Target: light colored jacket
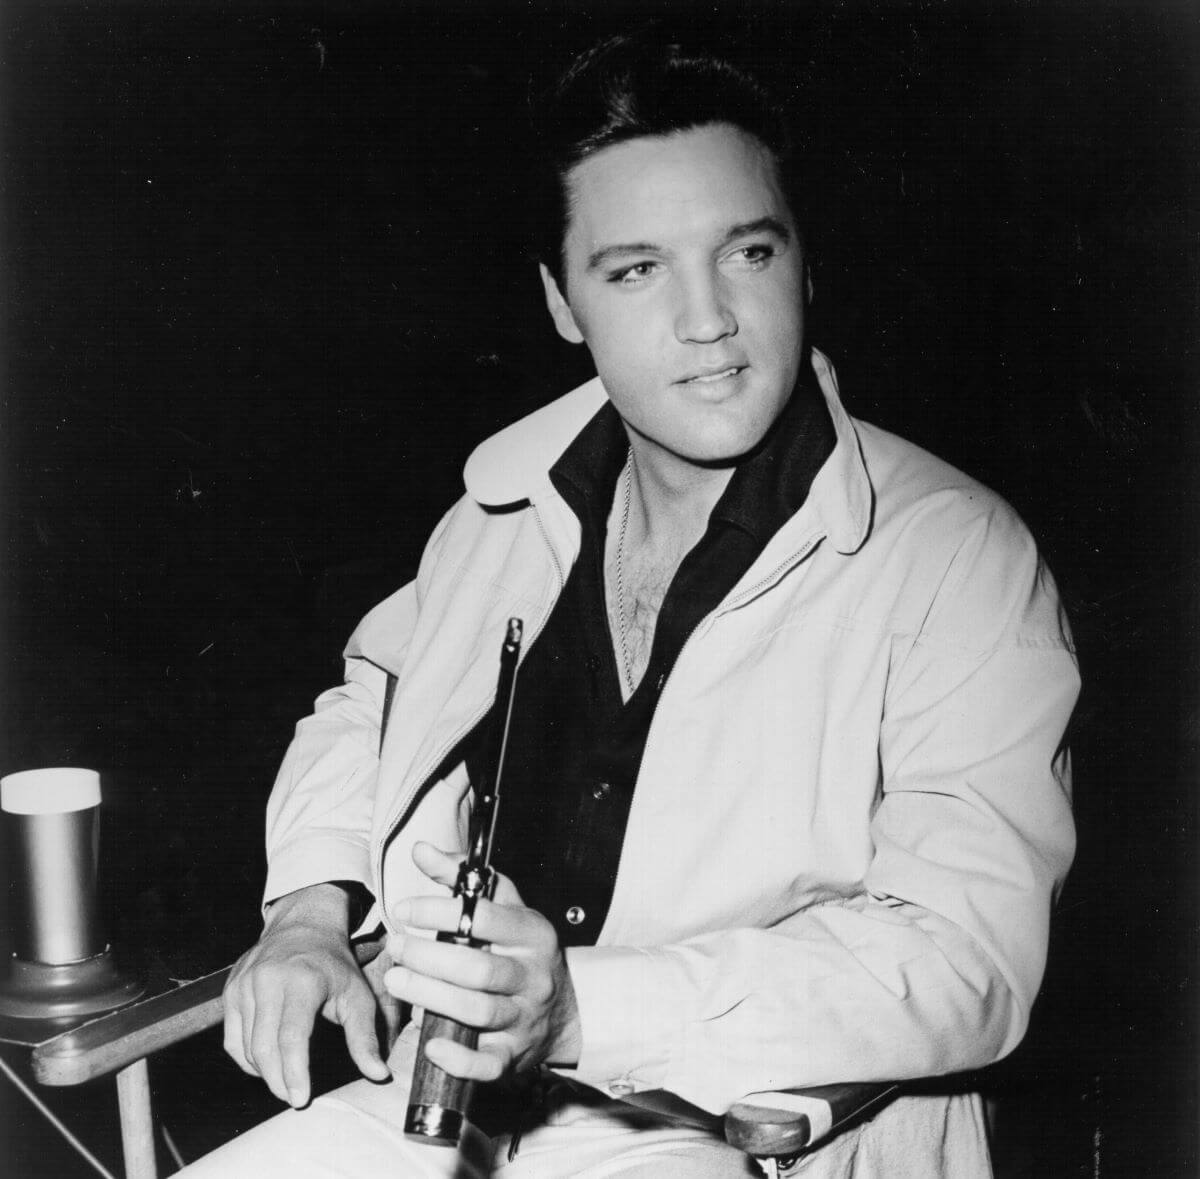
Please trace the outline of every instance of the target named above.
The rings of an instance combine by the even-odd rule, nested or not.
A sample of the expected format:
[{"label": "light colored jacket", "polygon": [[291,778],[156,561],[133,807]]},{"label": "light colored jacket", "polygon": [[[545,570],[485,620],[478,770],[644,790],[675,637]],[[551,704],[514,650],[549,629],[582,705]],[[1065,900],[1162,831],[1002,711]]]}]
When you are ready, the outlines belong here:
[{"label": "light colored jacket", "polygon": [[[828,361],[813,355],[838,438],[805,503],[686,643],[661,694],[641,765],[610,909],[596,946],[568,951],[585,1044],[575,1077],[617,1094],[663,1087],[715,1113],[750,1092],[841,1081],[927,1077],[982,1066],[1008,1053],[1021,1040],[1044,969],[1050,906],[1074,853],[1068,762],[1061,740],[1078,691],[1077,669],[1053,582],[1022,522],[994,493],[913,445],[845,414]],[[542,628],[579,550],[580,525],[552,485],[547,471],[606,398],[596,379],[485,441],[465,466],[466,493],[431,537],[416,580],[371,611],[349,641],[346,684],[322,696],[290,745],[268,808],[269,899],[320,880],[361,880],[383,906],[433,888],[410,863],[414,840],[461,847],[467,808],[466,770],[450,754],[490,706],[506,618],[523,617],[529,642]],[[376,758],[386,671],[399,677],[385,747]]]}]

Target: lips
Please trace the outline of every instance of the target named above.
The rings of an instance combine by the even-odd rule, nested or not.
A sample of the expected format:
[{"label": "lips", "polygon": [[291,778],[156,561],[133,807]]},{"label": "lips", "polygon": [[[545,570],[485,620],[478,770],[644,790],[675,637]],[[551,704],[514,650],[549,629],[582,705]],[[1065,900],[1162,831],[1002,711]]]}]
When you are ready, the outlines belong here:
[{"label": "lips", "polygon": [[730,364],[730,365],[706,367],[683,378],[676,383],[683,384],[712,384],[739,374],[749,366],[742,364]]}]

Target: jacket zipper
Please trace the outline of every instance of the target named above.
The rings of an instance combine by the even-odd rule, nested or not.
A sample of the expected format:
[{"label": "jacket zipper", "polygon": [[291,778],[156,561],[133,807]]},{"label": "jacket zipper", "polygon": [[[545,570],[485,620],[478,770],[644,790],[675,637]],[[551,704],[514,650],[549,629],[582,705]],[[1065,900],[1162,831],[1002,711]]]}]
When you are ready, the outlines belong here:
[{"label": "jacket zipper", "polygon": [[[557,552],[550,540],[540,512],[537,506],[533,504],[531,506],[539,532],[552,558],[558,579],[560,596],[565,586],[566,576],[558,557]],[[548,612],[545,620],[543,618],[542,628],[548,619]]]},{"label": "jacket zipper", "polygon": [[[420,785],[398,811],[379,846],[374,865],[375,875],[380,885],[379,907],[385,928],[393,932],[387,913],[384,895],[383,859],[387,845],[391,842],[422,786],[451,749],[480,722],[494,703],[494,699],[489,701],[439,749],[415,778]],[[816,536],[723,608],[709,615],[702,625],[737,609],[761,593],[786,572],[806,558],[823,537]],[[565,584],[565,576],[556,550],[550,541],[538,507],[532,506],[534,517],[540,534],[553,562],[558,581],[558,597]],[[659,688],[660,699],[680,660],[700,629],[698,626],[686,640],[668,674]],[[533,635],[523,647],[521,661],[525,659],[527,651],[544,629],[550,614],[550,610],[544,612]]]},{"label": "jacket zipper", "polygon": [[723,608],[717,611],[712,617],[717,617],[736,610],[763,592],[787,572],[807,558],[823,538],[822,534],[812,538],[804,545],[753,585],[743,591]]},{"label": "jacket zipper", "polygon": [[[445,757],[487,714],[494,703],[494,696],[467,723],[459,728],[450,739],[443,744],[415,778],[418,785],[398,811],[380,843],[374,862],[375,877],[379,883],[380,894],[377,899],[383,924],[390,932],[394,932],[388,918],[384,894],[383,861],[386,849],[432,773]],[[551,555],[558,580],[558,591],[554,600],[558,599],[565,585],[565,576],[556,551],[550,541],[536,505],[531,505],[539,533]],[[524,663],[528,650],[544,630],[553,606],[548,610],[544,611],[532,636],[523,642],[520,663]]]},{"label": "jacket zipper", "polygon": [[659,701],[684,654],[702,628],[707,626],[718,618],[737,609],[759,595],[787,571],[807,558],[823,537],[819,535],[809,541],[752,586],[745,590],[723,607],[713,611],[697,625],[681,647],[670,670],[659,686]]}]

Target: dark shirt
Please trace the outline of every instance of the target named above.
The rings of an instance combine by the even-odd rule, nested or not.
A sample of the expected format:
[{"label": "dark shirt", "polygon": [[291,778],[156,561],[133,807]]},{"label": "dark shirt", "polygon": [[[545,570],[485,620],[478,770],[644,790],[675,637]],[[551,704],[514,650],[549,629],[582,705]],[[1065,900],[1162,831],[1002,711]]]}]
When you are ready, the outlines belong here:
[{"label": "dark shirt", "polygon": [[834,447],[834,429],[816,384],[802,384],[761,446],[739,465],[711,514],[706,533],[680,564],[661,605],[647,668],[634,694],[623,702],[619,669],[607,620],[604,573],[607,520],[628,453],[628,438],[614,407],[605,404],[551,469],[551,481],[581,521],[581,549],[562,593],[541,633],[533,638],[520,669],[501,792],[493,862],[514,881],[525,903],[551,920],[563,946],[594,944],[607,915],[636,781],[657,702],[688,636],[738,582],[773,536],[804,502],[815,475]]}]

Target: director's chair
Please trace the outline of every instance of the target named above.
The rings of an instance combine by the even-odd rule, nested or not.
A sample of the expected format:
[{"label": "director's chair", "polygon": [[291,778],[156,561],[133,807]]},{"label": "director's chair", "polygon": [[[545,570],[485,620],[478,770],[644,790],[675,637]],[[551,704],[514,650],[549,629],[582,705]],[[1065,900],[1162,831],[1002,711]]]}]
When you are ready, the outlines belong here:
[{"label": "director's chair", "polygon": [[[228,967],[85,1023],[37,1046],[32,1055],[34,1077],[45,1086],[71,1086],[115,1073],[117,1083],[126,1179],[158,1179],[148,1071],[149,1056],[218,1024],[223,1018],[222,990],[232,968]],[[756,1158],[768,1176],[870,1114],[891,1098],[899,1086],[892,1084],[846,1084],[772,1094],[760,1094],[731,1108],[722,1121],[725,1140]],[[631,1100],[640,1107],[669,1112],[682,1109],[685,1103],[664,1092],[638,1094]],[[712,1118],[715,1129],[722,1119]],[[699,1112],[687,1105],[692,1116]]]}]

